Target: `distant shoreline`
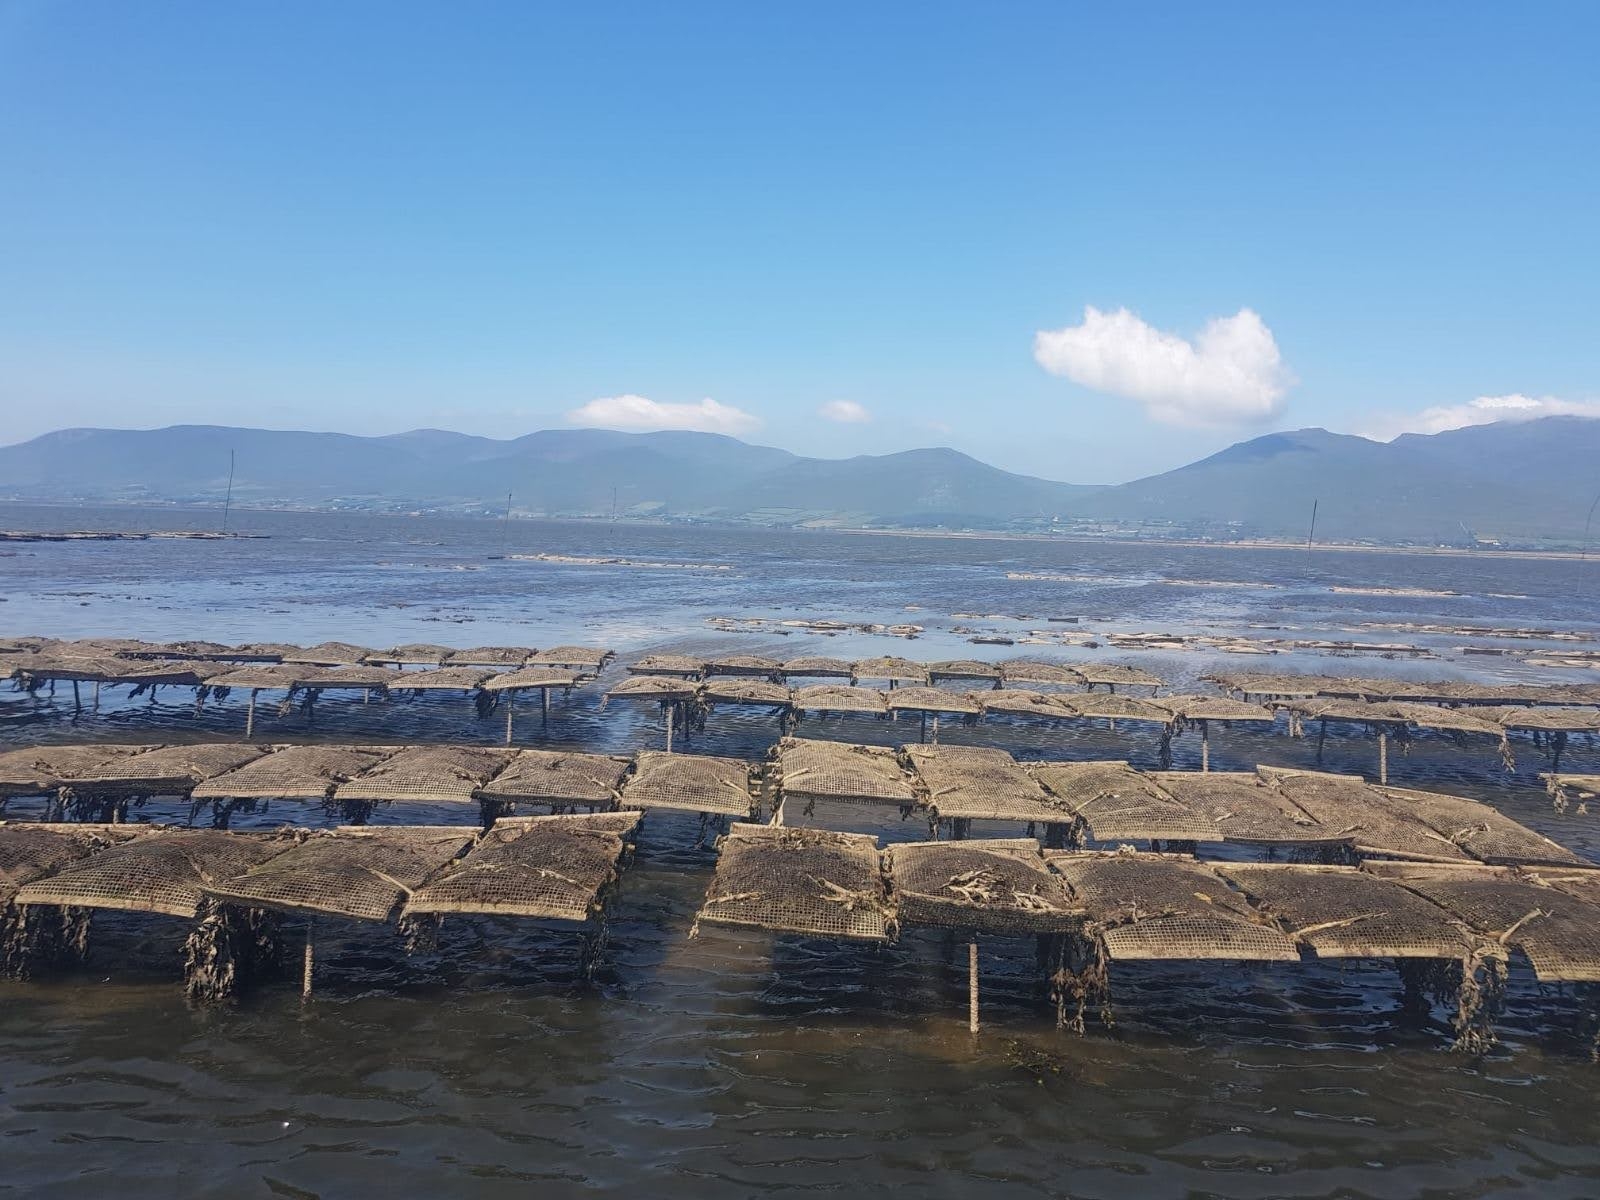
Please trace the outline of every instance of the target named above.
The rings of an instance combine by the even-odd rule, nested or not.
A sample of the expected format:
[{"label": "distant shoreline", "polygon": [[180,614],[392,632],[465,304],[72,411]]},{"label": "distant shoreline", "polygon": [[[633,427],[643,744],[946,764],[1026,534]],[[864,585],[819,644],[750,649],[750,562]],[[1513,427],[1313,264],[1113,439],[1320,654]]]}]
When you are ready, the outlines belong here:
[{"label": "distant shoreline", "polygon": [[827,532],[915,538],[1061,543],[1089,545],[1146,546],[1199,549],[1238,549],[1301,552],[1365,553],[1457,557],[1482,557],[1498,559],[1567,559],[1584,562],[1588,557],[1584,552],[1571,550],[1484,549],[1322,542],[1308,546],[1302,543],[1250,539],[1225,542],[1196,539],[1117,537],[1099,537],[1065,534],[1042,534],[1002,531],[898,530],[837,527]]},{"label": "distant shoreline", "polygon": [[[563,516],[513,516],[511,520],[580,525],[622,525],[647,528],[707,529],[787,532],[820,535],[882,536],[917,539],[984,540],[1031,543],[1159,547],[1189,549],[1232,549],[1309,553],[1355,553],[1525,560],[1587,560],[1585,551],[1378,545],[1329,541],[1308,546],[1301,542],[1254,539],[1223,541],[1169,537],[1101,536],[1004,530],[897,529],[851,526],[770,526],[738,521],[685,522],[651,517]],[[234,512],[240,515],[270,513],[414,520],[487,521],[501,518],[461,513],[426,513],[340,509],[288,505],[268,507],[235,504]],[[44,508],[123,508],[151,512],[216,512],[221,506],[120,501],[72,502],[3,498],[0,504]],[[187,536],[182,531],[165,536]]]}]

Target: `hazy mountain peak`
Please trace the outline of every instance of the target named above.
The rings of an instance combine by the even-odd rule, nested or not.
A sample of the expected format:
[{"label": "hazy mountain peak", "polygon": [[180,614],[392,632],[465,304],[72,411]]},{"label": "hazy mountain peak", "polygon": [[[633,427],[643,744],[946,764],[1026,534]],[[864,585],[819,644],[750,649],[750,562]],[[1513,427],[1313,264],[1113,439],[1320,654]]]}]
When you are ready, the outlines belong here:
[{"label": "hazy mountain peak", "polygon": [[1520,423],[1481,426],[1383,443],[1313,428],[1264,434],[1173,471],[1113,487],[1076,486],[1003,471],[946,446],[842,459],[807,458],[717,434],[690,432],[635,433],[577,428],[542,430],[506,441],[426,428],[380,437],[190,425],[153,430],[64,429],[0,451],[0,496],[23,499],[219,501],[233,460],[235,502],[498,511],[509,492],[518,511],[537,514],[665,516],[792,523],[826,522],[995,527],[1017,524],[1038,528],[1069,519],[1079,531],[1228,536],[1301,536],[1317,504],[1319,537],[1383,540],[1579,539],[1599,481],[1600,419],[1552,417]]}]

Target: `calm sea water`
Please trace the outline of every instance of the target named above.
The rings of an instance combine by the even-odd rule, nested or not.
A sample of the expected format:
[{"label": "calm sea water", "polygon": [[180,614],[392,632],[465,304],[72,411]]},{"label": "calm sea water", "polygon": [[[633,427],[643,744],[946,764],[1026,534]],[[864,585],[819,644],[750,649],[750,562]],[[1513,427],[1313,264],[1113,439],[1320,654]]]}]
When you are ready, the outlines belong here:
[{"label": "calm sea water", "polygon": [[[1600,1193],[1600,1152],[1583,1003],[1515,973],[1502,1046],[1482,1061],[1448,1054],[1442,1010],[1420,1025],[1400,1021],[1398,979],[1380,965],[1118,967],[1118,1029],[1062,1035],[1034,979],[1031,942],[984,943],[985,1031],[965,1032],[965,947],[922,933],[880,950],[690,926],[713,864],[693,818],[649,818],[610,921],[611,940],[595,987],[578,987],[571,939],[505,922],[451,922],[437,953],[406,959],[389,932],[331,923],[320,929],[318,996],[304,1007],[292,986],[262,989],[231,1011],[190,1011],[176,987],[179,923],[102,918],[89,971],[0,988],[0,1188],[27,1195],[444,1195],[635,1193],[691,1197],[908,1193],[933,1196],[1593,1196]],[[1396,621],[1537,625],[1600,631],[1597,563],[805,534],[235,512],[233,527],[272,535],[262,540],[0,546],[0,634],[453,644],[606,643],[628,657],[643,650],[999,658],[1022,652],[1143,664],[1183,688],[1210,669],[1320,669],[1420,677],[1584,678],[1503,659],[1461,659],[1462,636],[1418,637],[1359,626]],[[1421,641],[1441,657],[1421,662],[970,645],[955,626],[1021,635],[1053,616],[1080,616],[1083,631],[1150,630]],[[0,743],[239,737],[239,699],[199,714],[177,690],[72,718],[70,706],[0,692]],[[1526,742],[1509,776],[1491,747],[1424,738],[1392,767],[1396,781],[1472,793],[1596,858],[1595,817],[1554,814],[1535,777],[1543,762]],[[504,728],[456,698],[367,705],[328,697],[315,720],[264,713],[262,738],[499,740]],[[660,744],[659,716],[640,705],[599,706],[593,692],[518,718],[518,744],[627,750]],[[1022,757],[1117,757],[1154,764],[1155,735],[991,724],[943,729],[942,741],[1002,745]],[[0,505],[0,528],[214,528],[216,513],[24,508]],[[714,632],[716,616],[919,623],[923,637]],[[1312,765],[1311,748],[1278,732],[1214,731],[1213,766]],[[769,716],[719,709],[693,748],[757,758],[778,734]],[[493,560],[501,552],[615,555],[726,566],[728,570],[644,570]],[[807,723],[810,735],[893,744],[915,734],[909,726],[854,718]],[[1333,736],[1327,768],[1370,772],[1371,742]],[[412,808],[379,813],[378,821],[470,821],[476,814]],[[1333,584],[1457,593],[1426,597],[1329,593]],[[895,821],[857,825],[891,840],[926,836],[925,826]],[[1575,745],[1571,765],[1598,769],[1594,748]],[[1076,581],[1006,579],[1007,571],[1078,576]],[[1178,742],[1178,766],[1197,765],[1193,737]],[[306,819],[302,810],[277,808],[257,820]],[[154,804],[142,817],[183,818]]]}]

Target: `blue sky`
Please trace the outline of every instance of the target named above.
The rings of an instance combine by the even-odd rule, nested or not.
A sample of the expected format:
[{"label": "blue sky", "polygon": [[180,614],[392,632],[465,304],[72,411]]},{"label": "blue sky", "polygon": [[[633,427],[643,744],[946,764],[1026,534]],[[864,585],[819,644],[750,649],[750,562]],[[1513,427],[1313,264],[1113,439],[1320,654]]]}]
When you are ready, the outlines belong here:
[{"label": "blue sky", "polygon": [[432,425],[503,437],[574,421],[701,425],[806,453],[841,455],[945,443],[1010,468],[1078,482],[1114,481],[1168,468],[1260,431],[1311,425],[1381,434],[1551,411],[1600,411],[1600,72],[1593,69],[1600,5],[600,4],[142,4],[0,0],[0,439],[13,442],[61,426],[214,422],[381,433]]}]

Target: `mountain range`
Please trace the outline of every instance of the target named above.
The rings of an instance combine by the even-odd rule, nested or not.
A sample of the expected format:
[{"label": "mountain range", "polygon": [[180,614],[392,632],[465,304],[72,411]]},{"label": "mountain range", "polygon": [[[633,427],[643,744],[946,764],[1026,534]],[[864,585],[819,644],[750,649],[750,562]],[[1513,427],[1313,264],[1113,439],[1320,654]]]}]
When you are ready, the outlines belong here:
[{"label": "mountain range", "polygon": [[[688,432],[630,433],[590,429],[544,430],[506,441],[430,429],[379,437],[193,425],[150,430],[71,429],[0,449],[0,498],[62,502],[218,502],[231,484],[234,503],[253,505],[499,512],[509,495],[518,514],[703,519],[762,523],[963,528],[1048,528],[1232,538],[1305,536],[1315,501],[1318,538],[1380,542],[1573,544],[1583,539],[1600,478],[1600,419],[1554,417],[1520,423],[1487,425],[1381,442],[1314,429],[1265,434],[1173,471],[1114,486],[1075,485],[1006,472],[948,448],[839,459],[809,458],[719,435]],[[1071,446],[1062,446],[1063,473],[1070,471]]]}]

